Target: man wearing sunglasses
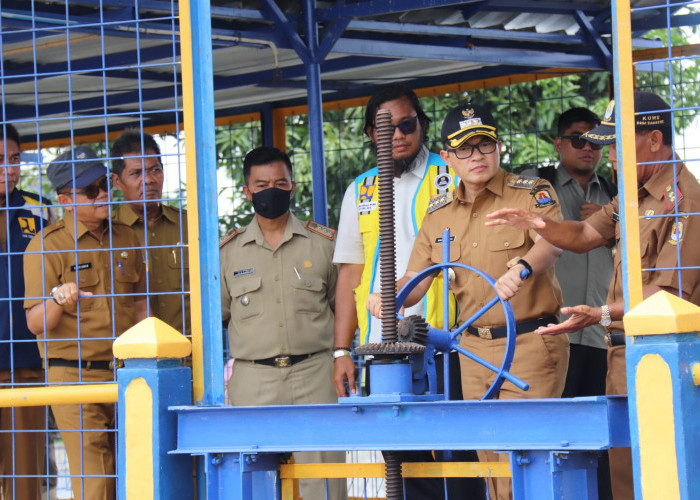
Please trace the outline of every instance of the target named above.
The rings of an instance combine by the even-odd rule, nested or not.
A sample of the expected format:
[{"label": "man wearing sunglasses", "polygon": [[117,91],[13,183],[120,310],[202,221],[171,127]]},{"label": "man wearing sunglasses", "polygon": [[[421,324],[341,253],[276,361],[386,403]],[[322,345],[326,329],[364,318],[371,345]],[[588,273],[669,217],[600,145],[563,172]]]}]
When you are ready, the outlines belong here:
[{"label": "man wearing sunglasses", "polygon": [[181,333],[189,332],[189,312],[189,259],[187,249],[187,211],[162,202],[164,175],[160,148],[152,135],[135,130],[128,130],[117,138],[111,147],[112,181],[114,186],[123,193],[125,202],[118,207],[114,213],[115,218],[134,229],[142,246],[156,247],[148,249],[150,306],[150,314],[161,319]]},{"label": "man wearing sunglasses", "polygon": [[[126,225],[109,219],[109,192],[106,167],[89,147],[81,146],[62,154],[48,166],[47,174],[58,195],[58,203],[65,208],[65,218],[46,228],[29,243],[24,260],[24,273],[26,285],[24,306],[29,328],[39,339],[40,352],[47,370],[48,382],[52,384],[106,382],[115,380],[112,347],[113,339],[146,316],[145,271],[140,244],[133,231]],[[115,498],[114,455],[114,412],[114,404],[85,404],[81,405],[53,405],[52,409],[67,450],[74,498],[111,499]]]},{"label": "man wearing sunglasses", "polygon": [[[698,250],[700,227],[700,213],[700,185],[694,175],[677,158],[673,149],[673,116],[667,103],[654,93],[637,91],[634,95],[635,125],[635,144],[637,167],[640,250],[644,299],[662,289],[700,306],[700,254]],[[598,323],[606,327],[608,343],[606,389],[608,395],[627,394],[625,347],[622,258],[619,251],[614,254],[614,275],[605,302],[563,308],[561,313],[572,315],[564,322],[539,329],[538,333],[549,336],[573,332]],[[554,220],[535,213],[513,208],[502,209],[488,215],[490,225],[505,225],[534,231],[553,244],[568,250],[582,252],[617,243],[620,237],[619,202],[616,196],[610,203],[584,221],[566,221]],[[618,500],[634,500],[634,484],[630,448],[611,448],[609,454],[613,499]],[[615,118],[615,104],[612,100],[601,124],[583,136],[587,141],[610,146],[609,159],[614,167],[617,161]],[[678,271],[680,265],[686,269]]]},{"label": "man wearing sunglasses", "polygon": [[[397,283],[399,290],[410,279],[429,266],[442,262],[443,229],[451,228],[450,259],[479,269],[496,278],[495,288],[500,298],[511,301],[516,323],[516,348],[510,372],[531,385],[527,393],[506,382],[497,395],[497,399],[543,398],[559,397],[563,390],[568,360],[569,343],[566,337],[543,337],[533,332],[537,328],[556,321],[561,301],[561,290],[554,274],[553,263],[562,252],[532,231],[484,227],[485,215],[500,206],[519,206],[560,220],[561,214],[555,192],[547,181],[533,177],[510,174],[500,168],[500,147],[496,122],[486,106],[467,105],[454,108],[447,114],[442,127],[442,159],[454,169],[461,181],[457,189],[433,199],[415,242],[405,274]],[[500,307],[492,307],[472,323],[461,337],[460,345],[481,358],[492,362],[503,359],[506,343],[506,319]],[[455,280],[450,284],[459,305],[459,322],[465,322],[496,295],[490,285],[476,274],[463,269],[455,269]],[[490,386],[495,375],[491,370],[460,355],[463,399],[480,399]],[[489,479],[491,499],[506,500],[511,496],[510,479]],[[419,283],[406,300],[405,305],[412,305],[421,299],[435,280],[431,276]],[[478,451],[480,461],[508,461],[508,455],[485,451]],[[380,295],[372,294],[366,307],[374,316],[380,316]],[[521,272],[528,270],[530,274],[522,280]]]},{"label": "man wearing sunglasses", "polygon": [[[49,201],[36,194],[17,188],[20,178],[20,136],[12,124],[1,124],[0,131],[0,387],[5,388],[17,387],[21,385],[44,385],[44,376],[35,337],[28,329],[23,308],[25,289],[23,270],[23,254],[30,240],[54,219],[53,210],[48,207]],[[0,489],[0,497],[21,500],[34,500],[41,497],[41,485],[45,459],[45,434],[40,431],[46,428],[45,407],[30,407],[0,408]]]},{"label": "man wearing sunglasses", "polygon": [[[367,314],[364,304],[369,294],[380,289],[380,276],[378,258],[379,247],[378,168],[374,167],[356,178],[346,190],[341,209],[337,243],[333,261],[340,266],[336,295],[336,305],[334,349],[334,384],[338,396],[346,396],[345,382],[352,393],[356,392],[355,369],[351,356],[351,347],[358,326],[360,344],[381,342],[381,322]],[[396,266],[399,275],[405,271],[413,244],[431,199],[454,189],[457,183],[457,176],[438,155],[429,152],[425,145],[430,119],[423,110],[416,94],[404,85],[395,84],[381,88],[368,102],[365,113],[365,131],[374,149],[377,138],[375,120],[378,109],[391,110],[394,129],[392,145],[394,167]],[[443,319],[442,285],[436,281],[425,299],[407,310],[405,314],[417,314],[425,317],[433,326],[442,327]],[[406,499],[444,498],[445,485],[440,478],[417,478],[405,480]],[[483,481],[478,479],[448,479],[447,484],[449,498],[483,498]],[[450,392],[453,399],[461,399],[457,356],[455,351],[450,372]],[[433,453],[427,450],[402,452],[401,461],[425,462],[433,461]],[[476,459],[474,452],[455,451],[451,454],[456,461],[472,461]],[[455,300],[451,295],[449,303],[451,326],[456,318]],[[440,379],[443,363],[441,359],[435,361]]]},{"label": "man wearing sunglasses", "polygon": [[[583,135],[601,123],[599,117],[587,108],[575,107],[561,114],[558,119],[557,137],[554,141],[554,147],[559,156],[559,167],[550,166],[524,171],[523,175],[534,175],[548,180],[557,192],[564,220],[585,220],[607,203],[617,194],[617,187],[595,171],[601,159],[603,145],[587,141]],[[562,288],[564,306],[573,306],[583,303],[603,303],[607,294],[613,270],[613,260],[611,248],[603,246],[584,254],[564,251],[555,266],[556,274]],[[569,367],[562,397],[576,397],[604,395],[607,369],[607,346],[605,340],[605,328],[598,323],[569,334],[570,346]],[[611,499],[607,453],[599,460],[598,477],[599,500]]]}]

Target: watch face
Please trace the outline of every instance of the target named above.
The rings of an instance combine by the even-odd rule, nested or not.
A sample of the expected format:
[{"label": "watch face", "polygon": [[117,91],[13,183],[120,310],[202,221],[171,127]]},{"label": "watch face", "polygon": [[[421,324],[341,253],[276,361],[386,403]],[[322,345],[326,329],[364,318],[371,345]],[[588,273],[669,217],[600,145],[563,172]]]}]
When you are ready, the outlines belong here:
[{"label": "watch face", "polygon": [[607,319],[602,319],[600,322],[601,325],[605,327],[609,326],[612,322],[611,319],[605,318]]}]

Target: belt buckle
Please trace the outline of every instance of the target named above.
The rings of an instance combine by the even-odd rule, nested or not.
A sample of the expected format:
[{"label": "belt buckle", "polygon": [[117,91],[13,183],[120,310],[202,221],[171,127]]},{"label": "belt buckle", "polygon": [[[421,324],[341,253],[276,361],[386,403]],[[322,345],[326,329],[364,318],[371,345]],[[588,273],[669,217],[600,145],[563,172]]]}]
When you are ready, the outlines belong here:
[{"label": "belt buckle", "polygon": [[292,365],[290,356],[280,356],[275,358],[274,359],[275,367],[280,368],[290,367]]},{"label": "belt buckle", "polygon": [[483,339],[491,340],[493,339],[492,335],[491,330],[492,329],[488,328],[477,327],[478,335],[479,337]]}]

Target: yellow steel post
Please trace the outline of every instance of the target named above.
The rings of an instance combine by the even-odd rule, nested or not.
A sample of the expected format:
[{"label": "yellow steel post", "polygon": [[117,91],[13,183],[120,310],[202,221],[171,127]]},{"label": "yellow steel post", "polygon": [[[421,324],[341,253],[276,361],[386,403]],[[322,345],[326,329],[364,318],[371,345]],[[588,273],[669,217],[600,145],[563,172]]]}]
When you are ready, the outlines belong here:
[{"label": "yellow steel post", "polygon": [[643,300],[642,290],[641,261],[637,188],[637,168],[635,144],[634,107],[633,97],[634,87],[634,75],[632,61],[631,26],[630,0],[616,0],[613,11],[615,31],[614,41],[616,137],[618,169],[622,168],[622,199],[624,203],[624,216],[621,235],[625,257],[623,261],[623,271],[627,276],[627,308],[632,308]]}]

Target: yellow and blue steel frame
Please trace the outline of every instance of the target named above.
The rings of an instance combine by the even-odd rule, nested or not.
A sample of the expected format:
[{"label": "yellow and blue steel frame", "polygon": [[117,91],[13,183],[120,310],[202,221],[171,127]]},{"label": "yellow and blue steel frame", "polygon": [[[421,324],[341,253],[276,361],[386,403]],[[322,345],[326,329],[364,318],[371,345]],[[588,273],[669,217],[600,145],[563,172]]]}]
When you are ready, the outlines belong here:
[{"label": "yellow and blue steel frame", "polygon": [[700,462],[700,425],[696,417],[700,411],[700,393],[694,373],[700,356],[700,308],[666,292],[659,292],[643,301],[637,186],[637,164],[635,147],[634,92],[634,73],[632,63],[630,0],[616,0],[613,4],[614,79],[616,103],[616,124],[617,162],[619,170],[621,235],[625,315],[624,322],[627,341],[626,353],[630,430],[633,463],[635,498],[660,500],[700,498],[700,485],[693,473]]},{"label": "yellow and blue steel frame", "polygon": [[[224,403],[220,292],[220,274],[218,251],[218,213],[216,191],[216,163],[210,4],[204,0],[179,0],[182,88],[185,138],[190,270],[193,374],[193,396],[195,404],[218,405]],[[208,314],[202,314],[204,306]]]}]

